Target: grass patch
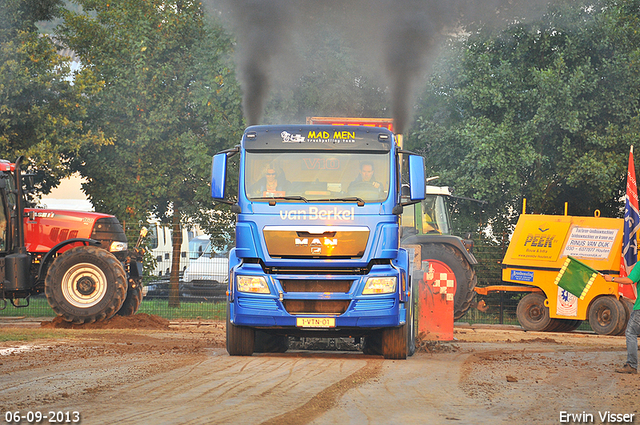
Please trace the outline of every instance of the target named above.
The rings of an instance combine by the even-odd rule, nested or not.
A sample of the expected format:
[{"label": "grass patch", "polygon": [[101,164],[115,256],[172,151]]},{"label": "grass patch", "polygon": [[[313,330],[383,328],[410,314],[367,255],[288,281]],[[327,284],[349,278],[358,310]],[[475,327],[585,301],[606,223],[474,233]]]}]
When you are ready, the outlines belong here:
[{"label": "grass patch", "polygon": [[2,328],[0,332],[0,342],[15,341],[29,341],[45,339],[72,338],[74,337],[74,333],[67,330],[42,329],[28,329],[6,328]]},{"label": "grass patch", "polygon": [[[143,299],[140,307],[137,313],[143,313],[155,315],[168,319],[205,320],[225,320],[226,314],[226,304],[223,302],[218,303],[208,302],[180,302],[180,308],[169,307],[167,299]],[[49,305],[46,298],[38,296],[30,299],[28,307],[15,308],[9,302],[5,309],[0,311],[0,317],[14,317],[18,316],[33,317],[56,317],[55,313]]]},{"label": "grass patch", "polygon": [[200,302],[180,302],[180,307],[169,307],[168,300],[158,299],[153,299],[149,300],[143,300],[139,309],[138,313],[154,314],[167,319],[217,320],[225,320],[226,316],[226,305],[224,302],[218,303]]},{"label": "grass patch", "polygon": [[[7,301],[6,309],[0,311],[0,317],[13,317],[17,316],[36,317],[55,317],[56,315],[49,305],[45,297],[40,295],[39,296],[33,297],[29,299],[29,306],[17,308]],[[24,300],[19,300],[25,304]]]}]

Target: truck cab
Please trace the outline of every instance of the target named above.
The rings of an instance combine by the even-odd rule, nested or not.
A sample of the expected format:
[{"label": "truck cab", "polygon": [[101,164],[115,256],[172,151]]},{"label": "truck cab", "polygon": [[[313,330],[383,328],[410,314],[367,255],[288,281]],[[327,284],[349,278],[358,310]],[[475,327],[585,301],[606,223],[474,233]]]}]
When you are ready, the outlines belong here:
[{"label": "truck cab", "polygon": [[[376,127],[304,125],[300,126],[253,126],[245,130],[240,147],[214,156],[212,174],[212,197],[224,200],[227,155],[240,153],[240,171],[237,201],[236,246],[230,253],[229,267],[227,349],[231,355],[249,355],[264,348],[260,342],[266,338],[269,346],[281,346],[287,336],[352,336],[368,338],[370,342],[380,341],[380,349],[386,358],[405,358],[412,342],[412,296],[409,255],[399,244],[399,219],[403,206],[400,195],[401,152],[390,130]],[[410,186],[407,205],[424,200],[425,183],[423,158],[408,154],[406,170]]]}]

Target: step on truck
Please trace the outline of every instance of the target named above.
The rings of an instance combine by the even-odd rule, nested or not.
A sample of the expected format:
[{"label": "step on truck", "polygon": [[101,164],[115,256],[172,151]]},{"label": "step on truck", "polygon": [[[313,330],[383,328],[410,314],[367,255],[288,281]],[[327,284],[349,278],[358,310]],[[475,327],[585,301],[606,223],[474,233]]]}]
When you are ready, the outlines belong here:
[{"label": "step on truck", "polygon": [[[412,283],[412,255],[399,244],[399,219],[404,207],[425,199],[424,161],[422,157],[403,151],[391,131],[380,127],[314,125],[273,125],[246,128],[239,146],[213,156],[211,190],[214,199],[224,201],[228,157],[240,154],[237,202],[231,207],[236,213],[236,246],[230,251],[227,305],[227,350],[230,355],[251,355],[255,352],[284,352],[288,346],[288,337],[351,337],[362,341],[365,352],[380,354],[389,359],[404,359],[415,351],[414,304],[415,289]],[[403,177],[408,185],[408,193],[403,203],[401,191]]]},{"label": "step on truck", "polygon": [[29,306],[31,297],[44,293],[48,302],[54,311],[66,321],[81,324],[108,319],[115,315],[132,315],[138,310],[142,297],[142,269],[141,254],[135,249],[129,250],[124,230],[116,217],[101,213],[25,208],[20,165],[22,161],[22,156],[13,163],[0,159],[0,310],[4,310],[9,302],[16,308]]}]

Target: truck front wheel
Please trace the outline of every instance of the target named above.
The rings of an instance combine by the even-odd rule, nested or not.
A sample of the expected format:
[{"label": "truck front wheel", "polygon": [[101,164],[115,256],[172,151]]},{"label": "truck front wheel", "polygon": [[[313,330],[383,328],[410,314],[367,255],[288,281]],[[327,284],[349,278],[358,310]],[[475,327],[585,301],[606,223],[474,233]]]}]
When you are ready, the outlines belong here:
[{"label": "truck front wheel", "polygon": [[226,347],[230,356],[250,356],[254,353],[255,343],[255,330],[249,327],[237,326],[231,323],[230,318],[230,311],[229,304],[227,304],[226,333]]},{"label": "truck front wheel", "polygon": [[396,328],[387,328],[382,330],[382,353],[385,359],[406,359],[408,354],[409,333],[410,329],[409,323],[406,322],[404,325]]},{"label": "truck front wheel", "polygon": [[123,303],[127,292],[127,284],[125,271],[119,260],[111,253],[103,249],[92,246],[81,246],[69,250],[55,258],[45,278],[45,293],[48,301],[53,310],[65,320],[76,324],[89,323],[109,319],[119,310]]}]

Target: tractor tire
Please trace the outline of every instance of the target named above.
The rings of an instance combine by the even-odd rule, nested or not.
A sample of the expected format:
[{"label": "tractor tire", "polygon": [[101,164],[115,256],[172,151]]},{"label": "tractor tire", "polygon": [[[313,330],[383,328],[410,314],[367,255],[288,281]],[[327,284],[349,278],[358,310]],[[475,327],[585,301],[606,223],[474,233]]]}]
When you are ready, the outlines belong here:
[{"label": "tractor tire", "polygon": [[557,332],[570,332],[576,329],[580,326],[582,322],[581,320],[565,319],[552,319],[556,326],[552,326],[546,331]]},{"label": "tractor tire", "polygon": [[386,328],[382,330],[382,354],[385,359],[393,359],[397,360],[406,359],[408,355],[409,337],[410,328],[409,323],[405,322],[405,324],[399,327],[393,328]]},{"label": "tractor tire", "polygon": [[432,244],[423,244],[421,248],[421,256],[423,261],[435,260],[444,264],[452,271],[455,276],[456,282],[456,288],[454,298],[454,320],[461,318],[471,306],[475,296],[475,289],[477,282],[477,277],[475,271],[462,254],[462,253],[452,246],[445,244],[434,243]]},{"label": "tractor tire", "polygon": [[619,300],[612,296],[601,296],[593,300],[588,310],[588,317],[589,323],[594,332],[601,335],[617,335],[625,327],[627,317],[625,309],[623,305]]},{"label": "tractor tire", "polygon": [[623,327],[617,335],[625,335],[626,331],[626,326],[630,317],[631,313],[633,310],[634,303],[627,298],[623,297],[620,297],[619,301],[620,300],[625,310],[626,316],[625,326]]},{"label": "tractor tire", "polygon": [[560,324],[549,317],[549,309],[545,305],[546,296],[539,293],[530,293],[523,297],[518,304],[516,312],[517,318],[522,328],[528,331],[548,331],[555,328]]},{"label": "tractor tire", "polygon": [[230,310],[228,302],[227,304],[226,327],[226,349],[230,356],[250,356],[254,353],[255,343],[255,330],[249,327],[237,326],[231,323],[230,318]]},{"label": "tractor tire", "polygon": [[140,306],[143,297],[141,284],[137,284],[132,287],[130,286],[123,304],[116,314],[122,316],[130,316],[135,314],[138,310]]},{"label": "tractor tire", "polygon": [[125,299],[127,288],[126,274],[120,261],[112,254],[104,249],[93,246],[80,246],[69,250],[56,257],[48,271],[45,278],[45,293],[47,300],[54,311],[66,321],[78,324],[89,323],[109,319],[120,309]]},{"label": "tractor tire", "polygon": [[583,321],[581,320],[573,319],[567,320],[569,322],[567,325],[567,330],[566,328],[565,332],[571,332],[577,329],[582,325]]},{"label": "tractor tire", "polygon": [[263,331],[256,330],[255,333],[254,352],[259,353],[285,353],[289,348],[289,339],[287,336],[277,335],[273,335]]}]

